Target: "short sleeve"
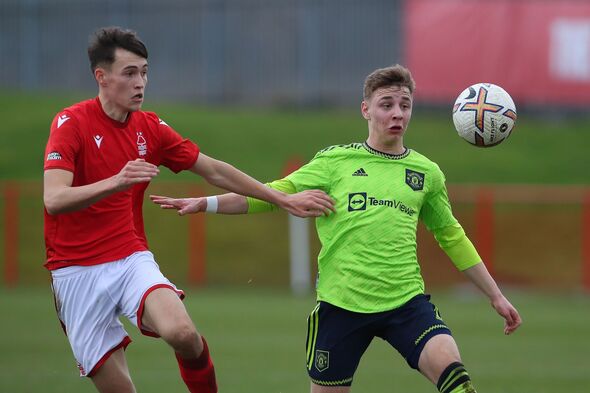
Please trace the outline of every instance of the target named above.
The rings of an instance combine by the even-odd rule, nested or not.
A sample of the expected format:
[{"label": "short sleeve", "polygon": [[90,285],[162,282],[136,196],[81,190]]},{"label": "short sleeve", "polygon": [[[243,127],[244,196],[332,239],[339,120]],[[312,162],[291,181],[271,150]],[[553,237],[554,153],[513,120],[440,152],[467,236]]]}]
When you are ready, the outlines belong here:
[{"label": "short sleeve", "polygon": [[72,115],[67,112],[62,112],[55,117],[51,125],[49,136],[45,151],[44,170],[55,169],[63,169],[74,173],[78,153],[81,147],[81,140],[76,120]]},{"label": "short sleeve", "polygon": [[161,164],[165,166],[176,173],[191,168],[197,160],[199,153],[199,148],[195,143],[188,139],[184,138],[173,129],[165,122],[157,117],[158,125],[157,123],[158,132],[161,137],[161,154],[162,159]]}]

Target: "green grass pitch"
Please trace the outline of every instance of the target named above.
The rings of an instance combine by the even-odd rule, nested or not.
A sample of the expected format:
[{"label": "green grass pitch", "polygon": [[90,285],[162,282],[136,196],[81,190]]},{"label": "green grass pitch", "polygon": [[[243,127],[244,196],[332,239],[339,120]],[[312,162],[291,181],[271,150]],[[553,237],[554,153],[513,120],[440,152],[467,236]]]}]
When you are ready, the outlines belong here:
[{"label": "green grass pitch", "polygon": [[[448,111],[427,112],[418,101],[405,140],[407,145],[437,162],[445,173],[449,183],[492,183],[587,184],[588,153],[588,116],[543,119],[539,116],[520,115],[513,133],[507,141],[496,147],[488,149],[474,148],[458,137],[453,127],[450,102]],[[232,164],[262,181],[268,181],[281,177],[286,160],[295,154],[307,162],[318,150],[331,145],[365,141],[368,132],[366,123],[360,115],[360,105],[343,110],[285,111],[228,107],[208,108],[185,104],[169,105],[154,103],[148,91],[148,103],[144,109],[154,111],[181,134],[197,142],[204,153]],[[4,113],[0,141],[0,179],[41,179],[45,147],[52,119],[63,108],[92,95],[74,97],[56,94],[29,94],[0,91],[0,113]],[[173,175],[165,169],[158,178],[195,181],[196,177],[191,174]]]},{"label": "green grass pitch", "polygon": [[[465,363],[480,393],[590,393],[590,298],[583,295],[509,291],[510,298],[523,314],[524,324],[516,334],[506,338],[502,333],[502,322],[482,297],[469,292],[458,295],[450,292],[437,294],[433,299],[454,332]],[[315,303],[312,297],[294,298],[285,291],[261,289],[255,279],[249,287],[189,291],[186,301],[189,312],[210,343],[222,393],[298,393],[310,391],[304,364],[305,319]],[[419,102],[406,139],[409,146],[435,160],[445,172],[449,183],[503,183],[588,184],[588,118],[539,119],[530,115],[520,116],[514,134],[503,144],[492,149],[476,149],[463,142],[453,131],[450,113],[420,111]],[[263,181],[279,178],[286,159],[295,153],[308,161],[319,149],[334,144],[364,141],[367,130],[356,107],[347,111],[283,112],[229,108],[197,108],[190,105],[149,105],[145,109],[154,110],[184,135],[198,142],[204,153],[231,163]],[[42,392],[46,393],[95,392],[91,382],[79,378],[71,352],[55,315],[49,289],[48,285],[10,290],[0,286],[0,393]],[[0,91],[3,130],[0,134],[0,179],[34,180],[40,187],[44,150],[51,118],[61,109],[82,98],[42,94],[26,94]],[[417,393],[437,391],[422,377],[408,367],[398,354],[377,338],[362,360],[353,386],[353,393]],[[159,340],[140,336],[133,327],[127,327],[134,341],[126,353],[138,392],[185,392],[171,351]],[[41,199],[22,201],[23,220],[21,234],[26,249],[22,255],[21,275],[23,283],[46,283],[40,222]],[[264,274],[275,276],[286,273],[284,256],[249,264],[230,255],[216,261],[217,271],[211,271],[212,281],[230,271],[242,271],[241,277]],[[185,267],[172,267],[176,254],[157,252],[171,278],[180,278]],[[268,221],[271,229],[282,230],[282,218],[234,217],[230,222]],[[150,228],[149,239],[174,242],[177,249],[181,231],[161,234]],[[171,180],[200,181],[191,174],[176,176],[165,170],[156,183]],[[253,247],[251,237],[261,232],[251,229],[235,240],[246,247]],[[171,220],[182,229],[179,218],[148,208],[156,220]],[[532,269],[536,260],[527,260],[519,267]],[[287,246],[274,240],[265,242],[283,250]],[[221,226],[229,222],[218,217],[210,226]]]},{"label": "green grass pitch", "polygon": [[[484,298],[469,291],[435,293],[433,299],[441,310],[443,317],[453,330],[465,363],[480,392],[493,393],[587,393],[590,386],[590,341],[588,337],[590,322],[590,298],[578,295],[508,292],[512,300],[522,313],[524,324],[516,334],[507,337],[502,334],[502,321],[489,306]],[[314,305],[314,297],[295,298],[284,291],[245,287],[228,289],[220,288],[187,292],[186,304],[199,329],[208,339],[215,362],[221,393],[301,393],[309,390],[304,362],[305,319]],[[0,391],[13,393],[28,392],[60,393],[69,392],[95,392],[91,382],[79,377],[67,342],[56,319],[49,288],[22,288],[15,290],[0,289],[0,313],[3,321],[0,339]],[[370,393],[387,392],[419,393],[437,391],[422,376],[407,367],[404,361],[383,341],[376,338],[362,360],[353,385],[353,391]],[[127,350],[127,357],[138,391],[144,393],[185,392],[171,351],[162,341],[141,336],[133,326],[126,325],[134,341]]]}]

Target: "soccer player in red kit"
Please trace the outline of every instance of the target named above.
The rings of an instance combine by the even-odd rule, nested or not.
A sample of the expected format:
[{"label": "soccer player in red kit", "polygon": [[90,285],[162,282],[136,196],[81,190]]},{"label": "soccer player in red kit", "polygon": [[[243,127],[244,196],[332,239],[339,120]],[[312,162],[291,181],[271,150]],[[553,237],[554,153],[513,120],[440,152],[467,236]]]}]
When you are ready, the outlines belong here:
[{"label": "soccer player in red kit", "polygon": [[99,29],[92,37],[88,50],[91,69],[98,85],[98,96],[64,109],[53,120],[45,154],[44,175],[45,234],[47,258],[46,268],[50,271],[58,315],[76,358],[81,375],[90,377],[99,392],[135,392],[123,352],[130,340],[118,317],[125,316],[146,335],[160,337],[174,349],[182,377],[190,392],[217,392],[214,368],[205,339],[198,333],[181,300],[184,294],[162,275],[147,245],[142,216],[143,197],[149,181],[159,174],[158,166],[163,165],[175,172],[190,170],[216,186],[273,203],[298,216],[318,216],[333,208],[329,196],[317,190],[291,195],[272,190],[226,163],[213,159],[200,152],[196,144],[182,137],[155,114],[141,111],[148,72],[147,49],[134,32],[116,27]]}]

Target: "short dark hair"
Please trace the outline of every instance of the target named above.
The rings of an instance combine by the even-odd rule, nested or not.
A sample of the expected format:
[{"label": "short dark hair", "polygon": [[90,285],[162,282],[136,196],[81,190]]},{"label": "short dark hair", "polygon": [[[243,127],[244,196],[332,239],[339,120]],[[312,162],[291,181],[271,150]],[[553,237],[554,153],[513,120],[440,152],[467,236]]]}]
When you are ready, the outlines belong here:
[{"label": "short dark hair", "polygon": [[374,71],[366,77],[364,84],[363,95],[365,100],[368,100],[376,90],[383,87],[396,86],[407,87],[412,95],[416,87],[410,71],[406,67],[396,64],[389,67],[378,69]]},{"label": "short dark hair", "polygon": [[116,27],[103,27],[94,32],[90,39],[88,50],[88,55],[92,72],[99,66],[110,66],[115,60],[115,49],[120,48],[129,51],[147,60],[148,56],[147,48],[140,39],[135,31],[130,30]]}]

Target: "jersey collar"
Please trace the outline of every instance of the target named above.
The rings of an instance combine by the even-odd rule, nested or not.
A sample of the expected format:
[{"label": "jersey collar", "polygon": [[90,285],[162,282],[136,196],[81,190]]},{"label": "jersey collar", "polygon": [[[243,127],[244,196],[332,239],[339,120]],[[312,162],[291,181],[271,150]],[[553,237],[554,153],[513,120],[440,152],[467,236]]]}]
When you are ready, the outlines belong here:
[{"label": "jersey collar", "polygon": [[111,118],[105,113],[103,108],[99,97],[98,96],[95,98],[95,102],[98,108],[101,117],[103,117],[107,122],[111,123],[114,127],[119,128],[126,128],[132,116],[133,112],[129,112],[127,117],[124,122],[120,122]]},{"label": "jersey collar", "polygon": [[409,148],[405,147],[404,146],[405,150],[403,153],[396,155],[383,152],[377,150],[368,145],[369,144],[365,141],[363,144],[363,146],[369,153],[380,156],[386,158],[396,160],[402,159],[406,157],[410,154],[411,150]]}]

